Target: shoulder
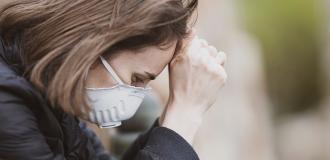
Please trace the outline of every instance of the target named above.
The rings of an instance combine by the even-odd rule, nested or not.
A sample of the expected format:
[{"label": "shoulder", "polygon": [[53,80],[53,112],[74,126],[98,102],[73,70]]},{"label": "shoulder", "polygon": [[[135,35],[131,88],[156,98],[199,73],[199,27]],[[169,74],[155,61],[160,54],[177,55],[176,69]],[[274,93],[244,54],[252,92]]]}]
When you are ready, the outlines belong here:
[{"label": "shoulder", "polygon": [[[20,80],[12,77],[8,77],[0,76],[0,142],[0,158],[11,159],[52,159],[53,155],[47,143],[50,142],[41,131],[39,127],[40,122],[37,118],[35,113],[30,109],[30,106],[34,107],[34,104],[29,104],[30,101],[28,99],[24,98],[28,91],[23,87],[17,84]],[[50,124],[48,128],[52,128]],[[6,78],[5,80],[2,78]]]},{"label": "shoulder", "polygon": [[[11,71],[10,67],[0,61],[0,102],[4,103],[2,102],[17,100],[24,101],[27,103],[32,103],[32,101],[36,99],[37,93],[37,92],[32,86],[30,82],[29,82],[23,77],[17,74],[12,70]],[[0,109],[1,111],[1,107],[0,105]]]},{"label": "shoulder", "polygon": [[27,80],[22,77],[18,75],[13,71],[9,69],[9,67],[4,64],[0,62],[0,121],[1,131],[5,131],[7,132],[11,131],[11,126],[16,128],[21,124],[25,124],[26,127],[30,125],[35,124],[36,118],[29,106],[32,105],[34,106],[37,99],[33,89]]},{"label": "shoulder", "polygon": [[[28,83],[24,78],[17,75],[9,69],[4,64],[0,63],[0,118],[0,122],[1,128],[8,127],[14,123],[23,123],[34,121],[35,119],[32,112],[27,106],[29,104],[33,104],[33,95]],[[8,129],[4,131],[11,131],[11,129],[6,128]],[[5,129],[0,129],[3,131]]]},{"label": "shoulder", "polygon": [[[37,124],[41,130],[48,135],[56,137],[56,134],[60,134],[60,127],[58,123],[58,116],[49,105],[47,99],[38,91],[34,88],[30,82],[23,77],[17,74],[7,66],[0,62],[0,126],[2,126],[1,120],[5,119],[10,119],[10,121],[8,120],[8,123],[18,123],[14,121],[26,118],[27,121],[24,123]],[[16,118],[21,117],[23,118]]]},{"label": "shoulder", "polygon": [[[44,132],[41,132],[40,127],[40,123],[47,123],[49,129],[52,131],[53,125],[49,125],[48,120],[44,118],[43,121],[39,121],[37,111],[42,111],[38,102],[40,101],[35,92],[27,80],[11,71],[7,67],[0,63],[0,134],[0,158],[11,159],[23,159],[24,156],[27,159],[51,159],[49,158],[35,158],[38,157],[50,157],[52,154],[45,138]],[[41,115],[46,116],[43,111]]]}]

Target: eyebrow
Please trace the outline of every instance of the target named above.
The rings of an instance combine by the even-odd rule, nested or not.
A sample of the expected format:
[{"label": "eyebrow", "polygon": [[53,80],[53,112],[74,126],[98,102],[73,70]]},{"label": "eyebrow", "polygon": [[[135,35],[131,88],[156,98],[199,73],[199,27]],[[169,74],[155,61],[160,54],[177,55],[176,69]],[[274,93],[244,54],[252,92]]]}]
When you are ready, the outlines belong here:
[{"label": "eyebrow", "polygon": [[143,72],[148,76],[148,79],[153,80],[155,80],[157,76],[157,75],[147,72]]}]

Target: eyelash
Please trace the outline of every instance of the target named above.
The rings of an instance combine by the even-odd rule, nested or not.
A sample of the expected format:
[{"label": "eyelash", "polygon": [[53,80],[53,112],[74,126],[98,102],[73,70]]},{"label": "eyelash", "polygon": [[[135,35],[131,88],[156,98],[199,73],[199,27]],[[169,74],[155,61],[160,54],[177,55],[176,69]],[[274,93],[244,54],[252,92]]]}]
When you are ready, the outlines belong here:
[{"label": "eyelash", "polygon": [[136,76],[135,76],[132,81],[132,84],[137,83],[143,83],[144,85],[144,80]]},{"label": "eyelash", "polygon": [[136,79],[136,82],[144,82],[144,80],[138,77],[134,78]]}]

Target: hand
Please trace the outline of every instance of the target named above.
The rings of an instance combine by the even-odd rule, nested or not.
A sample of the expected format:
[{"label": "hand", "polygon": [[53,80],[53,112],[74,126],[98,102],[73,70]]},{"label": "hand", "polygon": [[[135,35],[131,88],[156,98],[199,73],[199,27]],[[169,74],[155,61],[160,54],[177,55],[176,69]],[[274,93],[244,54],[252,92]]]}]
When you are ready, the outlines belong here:
[{"label": "hand", "polygon": [[216,48],[207,44],[205,40],[200,39],[196,36],[194,31],[192,31],[189,37],[183,41],[183,50],[174,57],[169,66],[170,94],[167,106],[160,120],[160,124],[177,132],[189,142],[192,143],[194,135],[201,123],[204,114],[214,103],[220,90],[226,82],[227,76],[225,69],[223,67],[226,61],[226,55],[222,52],[218,52]]}]

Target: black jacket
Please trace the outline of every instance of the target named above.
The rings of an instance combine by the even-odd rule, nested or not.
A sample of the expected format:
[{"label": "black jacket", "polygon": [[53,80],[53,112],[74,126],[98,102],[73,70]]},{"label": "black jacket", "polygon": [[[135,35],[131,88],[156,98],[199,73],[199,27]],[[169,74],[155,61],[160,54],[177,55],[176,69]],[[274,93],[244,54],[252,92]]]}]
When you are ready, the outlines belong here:
[{"label": "black jacket", "polygon": [[[111,156],[105,151],[95,134],[90,130],[74,116],[67,114],[58,108],[51,107],[43,95],[38,92],[21,74],[19,56],[14,53],[15,48],[5,48],[0,38],[0,136],[0,159],[17,160],[72,160],[91,160],[98,159],[111,160]],[[126,153],[122,159],[126,160],[195,160],[199,159],[192,147],[179,135],[173,131],[163,127],[159,127],[156,121],[152,128],[146,133],[140,136],[134,143]]]}]

